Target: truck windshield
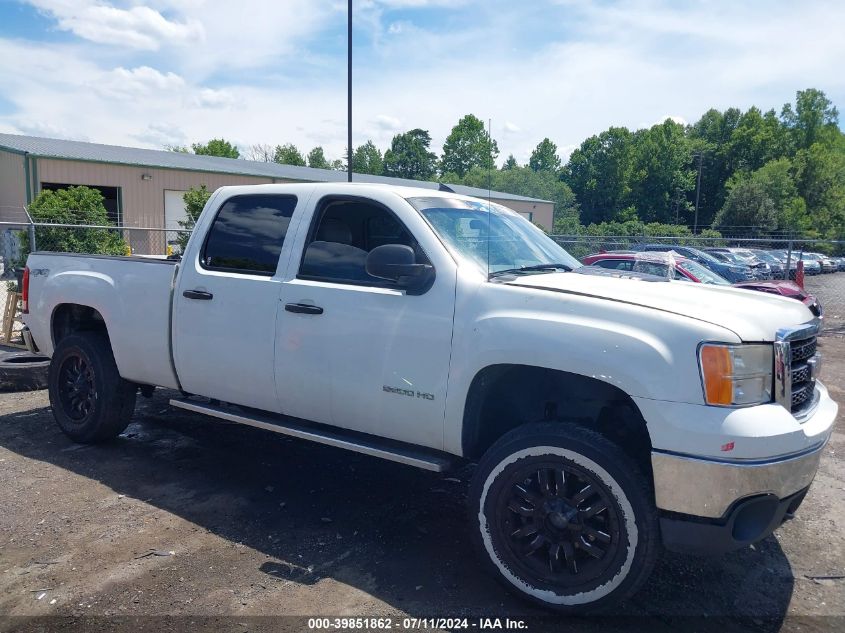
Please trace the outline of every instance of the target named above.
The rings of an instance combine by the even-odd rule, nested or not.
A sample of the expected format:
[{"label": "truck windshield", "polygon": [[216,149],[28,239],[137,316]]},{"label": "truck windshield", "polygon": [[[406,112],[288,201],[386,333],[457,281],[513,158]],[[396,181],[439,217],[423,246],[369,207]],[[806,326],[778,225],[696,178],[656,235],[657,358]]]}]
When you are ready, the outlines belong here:
[{"label": "truck windshield", "polygon": [[507,271],[537,274],[563,269],[578,269],[583,265],[524,217],[503,206],[478,200],[435,197],[408,197],[408,202],[418,210],[450,251],[457,257],[475,265],[485,274]]}]

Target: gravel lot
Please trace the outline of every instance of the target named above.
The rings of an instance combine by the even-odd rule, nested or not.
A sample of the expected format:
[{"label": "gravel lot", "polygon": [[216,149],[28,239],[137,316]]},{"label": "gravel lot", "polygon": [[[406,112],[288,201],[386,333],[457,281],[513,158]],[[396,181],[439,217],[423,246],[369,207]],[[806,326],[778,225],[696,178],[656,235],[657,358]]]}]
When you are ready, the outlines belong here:
[{"label": "gravel lot", "polygon": [[[0,618],[0,630],[79,628],[107,630],[163,627],[162,620],[130,616],[192,616],[168,622],[168,629],[246,630],[305,629],[306,620],[253,619],[249,616],[478,616],[528,618],[528,630],[560,629],[563,623],[515,599],[479,571],[468,548],[464,505],[468,470],[444,476],[201,417],[167,407],[169,393],[159,390],[151,400],[140,399],[134,422],[119,440],[95,448],[71,444],[59,431],[52,418],[46,392],[0,394],[0,616],[67,616],[63,619]],[[836,433],[825,451],[820,472],[796,519],[757,546],[713,560],[666,555],[643,591],[611,619],[568,620],[576,630],[774,630],[845,631],[845,423],[840,412]],[[822,377],[839,403],[845,402],[845,336],[831,334],[820,340],[825,363]]]}]

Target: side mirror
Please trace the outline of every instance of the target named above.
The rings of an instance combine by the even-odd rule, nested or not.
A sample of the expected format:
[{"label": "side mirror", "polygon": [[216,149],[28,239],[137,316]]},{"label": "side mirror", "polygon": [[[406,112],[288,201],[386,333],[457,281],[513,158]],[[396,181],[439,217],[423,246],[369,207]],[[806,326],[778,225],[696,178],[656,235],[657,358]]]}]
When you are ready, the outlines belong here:
[{"label": "side mirror", "polygon": [[366,271],[371,276],[395,282],[401,287],[408,289],[419,289],[427,285],[433,277],[433,267],[427,264],[416,263],[416,254],[410,246],[398,244],[387,244],[375,248],[369,252],[366,261]]}]

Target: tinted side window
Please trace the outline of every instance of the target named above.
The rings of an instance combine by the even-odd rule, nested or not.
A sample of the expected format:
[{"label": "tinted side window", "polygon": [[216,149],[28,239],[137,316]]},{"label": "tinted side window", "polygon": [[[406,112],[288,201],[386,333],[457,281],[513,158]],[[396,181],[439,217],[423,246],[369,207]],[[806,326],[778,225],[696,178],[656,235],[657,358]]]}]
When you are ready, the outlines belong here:
[{"label": "tinted side window", "polygon": [[309,241],[305,249],[299,272],[300,277],[339,282],[383,286],[392,285],[389,281],[372,277],[366,271],[366,261],[368,253],[375,248],[387,244],[404,244],[416,250],[418,263],[429,263],[416,242],[402,224],[391,212],[377,204],[355,200],[335,200],[329,202],[316,214]]},{"label": "tinted side window", "polygon": [[632,269],[633,265],[631,261],[621,260],[599,260],[594,263],[594,265],[604,268],[628,271]]},{"label": "tinted side window", "polygon": [[252,274],[273,275],[276,270],[281,249],[297,200],[295,196],[269,195],[263,194],[232,197],[223,204],[210,228],[201,257],[203,268]]}]

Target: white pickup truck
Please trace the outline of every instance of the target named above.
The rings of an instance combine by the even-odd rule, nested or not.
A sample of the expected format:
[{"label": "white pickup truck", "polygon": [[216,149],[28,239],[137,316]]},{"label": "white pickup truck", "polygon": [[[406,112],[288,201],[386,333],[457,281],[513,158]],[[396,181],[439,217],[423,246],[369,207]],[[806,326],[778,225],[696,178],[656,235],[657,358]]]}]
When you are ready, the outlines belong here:
[{"label": "white pickup truck", "polygon": [[766,537],[795,512],[811,485],[838,411],[818,377],[817,319],[801,302],[762,293],[586,268],[519,214],[498,205],[448,192],[363,184],[288,184],[221,188],[211,195],[180,261],[48,253],[30,254],[24,283],[26,340],[52,359],[48,386],[53,412],[62,430],[79,443],[117,437],[131,420],[137,391],[148,396],[156,385],[182,392],[172,406],[437,471],[478,461],[469,493],[471,532],[484,566],[512,590],[546,607],[569,612],[599,609],[631,596],[646,579],[661,548],[701,553],[727,552]]}]

